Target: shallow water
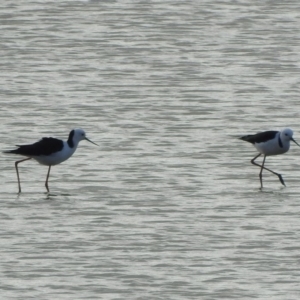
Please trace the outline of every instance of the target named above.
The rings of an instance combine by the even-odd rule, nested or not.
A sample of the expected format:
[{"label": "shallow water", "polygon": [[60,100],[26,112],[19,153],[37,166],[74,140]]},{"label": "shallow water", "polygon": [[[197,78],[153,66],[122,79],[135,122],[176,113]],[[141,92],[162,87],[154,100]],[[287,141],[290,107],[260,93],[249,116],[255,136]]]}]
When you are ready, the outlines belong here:
[{"label": "shallow water", "polygon": [[20,158],[1,154],[0,219],[0,294],[3,299],[164,299],[299,299],[299,228],[299,149],[293,144],[288,154],[267,159],[267,166],[283,175],[287,188],[282,187],[276,176],[265,173],[263,191],[259,190],[258,169],[249,163],[256,153],[251,145],[236,138],[242,135],[270,129],[293,128],[296,140],[300,141],[299,112],[299,65],[300,57],[298,3],[227,1],[173,1],[115,1],[20,1],[1,5],[1,42],[0,49],[2,71],[0,75],[2,129],[0,133],[1,149],[7,150],[15,145],[34,142],[45,135],[66,139],[71,128],[83,127],[89,138],[101,147],[82,141],[73,158],[51,169],[49,196],[43,186],[48,168],[31,161],[20,164],[22,193],[18,195],[14,161]]}]

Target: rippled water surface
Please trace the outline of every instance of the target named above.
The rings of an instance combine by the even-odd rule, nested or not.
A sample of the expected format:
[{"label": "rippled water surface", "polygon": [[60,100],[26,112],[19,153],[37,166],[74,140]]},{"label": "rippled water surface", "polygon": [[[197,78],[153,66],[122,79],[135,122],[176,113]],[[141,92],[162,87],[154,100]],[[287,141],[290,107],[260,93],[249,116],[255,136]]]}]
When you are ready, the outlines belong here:
[{"label": "rippled water surface", "polygon": [[81,127],[99,147],[83,141],[72,158],[51,170],[48,195],[44,186],[48,168],[30,160],[20,164],[22,192],[19,196],[14,163],[19,157],[1,154],[0,219],[0,299],[147,299],[299,299],[300,217],[300,150],[294,143],[287,155],[267,158],[267,166],[283,174],[287,187],[283,188],[275,175],[264,173],[264,190],[259,190],[258,169],[249,163],[256,153],[251,145],[236,138],[242,135],[270,129],[293,128],[295,139],[300,142],[299,105],[300,38],[300,4],[296,1],[114,1],[5,1],[0,4],[1,43],[0,104],[1,129],[0,146],[2,150],[12,149],[15,144],[32,143],[46,135],[66,139],[71,129]]}]

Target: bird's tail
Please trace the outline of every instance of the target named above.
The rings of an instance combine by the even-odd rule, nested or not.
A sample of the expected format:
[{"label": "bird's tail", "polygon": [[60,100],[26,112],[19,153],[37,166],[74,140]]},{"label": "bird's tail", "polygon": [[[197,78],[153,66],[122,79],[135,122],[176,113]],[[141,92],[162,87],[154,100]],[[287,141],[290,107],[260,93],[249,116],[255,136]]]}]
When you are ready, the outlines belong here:
[{"label": "bird's tail", "polygon": [[13,150],[10,150],[2,151],[2,153],[11,154],[18,154],[17,149]]},{"label": "bird's tail", "polygon": [[251,143],[251,138],[254,136],[252,135],[248,135],[244,136],[238,138],[240,139]]}]

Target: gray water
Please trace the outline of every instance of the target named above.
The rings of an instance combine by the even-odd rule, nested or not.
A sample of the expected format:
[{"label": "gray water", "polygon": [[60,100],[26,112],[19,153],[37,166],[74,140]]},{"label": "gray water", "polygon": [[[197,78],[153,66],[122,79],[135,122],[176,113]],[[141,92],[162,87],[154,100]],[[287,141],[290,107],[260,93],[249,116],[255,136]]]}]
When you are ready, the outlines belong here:
[{"label": "gray water", "polygon": [[241,135],[270,129],[293,128],[295,140],[300,141],[299,108],[300,37],[300,5],[298,1],[73,1],[3,1],[0,5],[1,116],[0,146],[2,150],[12,149],[15,144],[33,143],[45,135],[66,139],[71,129],[81,127],[99,147],[83,141],[72,158],[62,164],[52,168],[49,182],[50,194],[46,193],[44,184],[48,168],[31,160],[20,164],[22,192],[19,196],[14,163],[19,157],[1,154],[0,219],[0,299],[235,299],[300,299],[300,229],[300,150],[294,143],[286,155],[268,158],[266,163],[272,169],[283,174],[287,187],[283,187],[275,175],[264,173],[264,190],[259,189],[258,169],[249,163],[256,153],[252,145],[236,139]]}]

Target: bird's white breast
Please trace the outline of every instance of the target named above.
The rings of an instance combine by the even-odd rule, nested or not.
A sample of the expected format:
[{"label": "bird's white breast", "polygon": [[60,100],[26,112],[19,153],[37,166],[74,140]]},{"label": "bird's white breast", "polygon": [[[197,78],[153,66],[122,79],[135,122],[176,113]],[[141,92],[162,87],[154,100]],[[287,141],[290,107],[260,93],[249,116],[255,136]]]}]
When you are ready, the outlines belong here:
[{"label": "bird's white breast", "polygon": [[289,150],[290,146],[290,142],[288,141],[282,142],[282,147],[280,147],[278,138],[276,138],[266,142],[256,143],[254,145],[257,150],[261,153],[265,155],[277,155],[285,153]]},{"label": "bird's white breast", "polygon": [[58,152],[53,153],[53,154],[45,156],[46,155],[36,156],[32,156],[33,160],[34,159],[41,164],[49,166],[50,165],[56,165],[61,163],[71,157],[74,153],[76,151],[77,145],[74,145],[73,149],[72,147],[71,149],[67,143],[68,142],[64,142],[64,146],[62,150]]}]

